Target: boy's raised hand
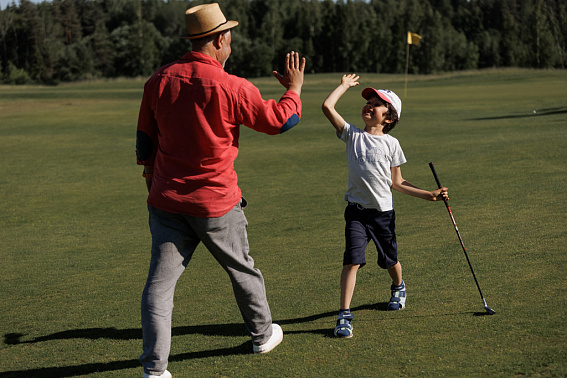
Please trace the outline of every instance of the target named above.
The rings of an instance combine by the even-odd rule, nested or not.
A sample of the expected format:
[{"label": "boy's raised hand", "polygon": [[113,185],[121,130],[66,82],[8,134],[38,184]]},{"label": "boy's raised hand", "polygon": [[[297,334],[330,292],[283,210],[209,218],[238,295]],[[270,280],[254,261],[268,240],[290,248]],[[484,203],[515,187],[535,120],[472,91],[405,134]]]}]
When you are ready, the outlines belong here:
[{"label": "boy's raised hand", "polygon": [[336,111],[335,106],[340,97],[350,88],[359,85],[358,78],[359,80],[359,76],[353,73],[351,74],[346,74],[342,76],[341,83],[335,90],[333,90],[325,100],[322,106],[322,110],[325,115],[329,120],[335,129],[338,134],[342,134],[345,125],[345,121],[340,114]]},{"label": "boy's raised hand", "polygon": [[343,75],[341,82],[342,85],[346,85],[348,88],[353,87],[357,85],[359,85],[358,78],[359,80],[359,76],[353,73],[354,74]]}]

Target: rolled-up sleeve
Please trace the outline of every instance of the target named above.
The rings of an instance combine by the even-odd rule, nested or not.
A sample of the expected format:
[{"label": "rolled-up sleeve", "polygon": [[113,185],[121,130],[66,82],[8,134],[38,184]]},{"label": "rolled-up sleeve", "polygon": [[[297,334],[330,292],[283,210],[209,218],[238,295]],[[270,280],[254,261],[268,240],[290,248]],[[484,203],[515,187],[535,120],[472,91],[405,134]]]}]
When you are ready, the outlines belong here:
[{"label": "rolled-up sleeve", "polygon": [[259,91],[254,85],[245,80],[239,91],[239,95],[240,123],[257,131],[272,135],[283,133],[298,124],[301,117],[302,104],[299,95],[293,91],[286,91],[277,103],[274,99],[267,100],[263,100]]}]

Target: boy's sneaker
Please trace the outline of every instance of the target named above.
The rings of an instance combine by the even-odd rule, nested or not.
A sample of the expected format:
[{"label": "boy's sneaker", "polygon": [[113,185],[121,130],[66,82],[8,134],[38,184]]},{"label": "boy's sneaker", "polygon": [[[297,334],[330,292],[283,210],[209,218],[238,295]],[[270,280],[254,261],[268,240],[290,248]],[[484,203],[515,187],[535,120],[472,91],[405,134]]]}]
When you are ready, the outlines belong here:
[{"label": "boy's sneaker", "polygon": [[387,310],[392,311],[401,310],[405,308],[406,296],[406,292],[405,283],[402,281],[401,285],[397,286],[393,284],[391,286],[391,297],[388,306]]},{"label": "boy's sneaker", "polygon": [[341,312],[337,317],[336,328],[335,326],[334,334],[336,337],[345,338],[351,338],[353,335],[353,328],[352,323],[353,317],[352,313],[348,312]]},{"label": "boy's sneaker", "polygon": [[259,345],[253,344],[253,353],[258,354],[268,353],[281,343],[283,339],[283,332],[280,326],[277,324],[272,323],[272,331],[273,329],[272,335],[268,341],[263,344]]},{"label": "boy's sneaker", "polygon": [[166,370],[160,375],[154,375],[146,373],[143,374],[143,377],[146,378],[172,378],[172,376],[170,372]]}]

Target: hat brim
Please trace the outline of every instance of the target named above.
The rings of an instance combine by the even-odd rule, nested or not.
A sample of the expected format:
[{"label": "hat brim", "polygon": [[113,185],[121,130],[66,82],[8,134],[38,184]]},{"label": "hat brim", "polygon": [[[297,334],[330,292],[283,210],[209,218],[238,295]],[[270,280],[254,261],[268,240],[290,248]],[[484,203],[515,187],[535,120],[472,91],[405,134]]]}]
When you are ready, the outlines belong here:
[{"label": "hat brim", "polygon": [[187,34],[181,37],[183,39],[191,39],[189,40],[196,39],[206,37],[211,35],[217,33],[236,27],[239,23],[236,21],[227,21],[226,23],[222,24],[216,28],[206,32],[194,35]]}]

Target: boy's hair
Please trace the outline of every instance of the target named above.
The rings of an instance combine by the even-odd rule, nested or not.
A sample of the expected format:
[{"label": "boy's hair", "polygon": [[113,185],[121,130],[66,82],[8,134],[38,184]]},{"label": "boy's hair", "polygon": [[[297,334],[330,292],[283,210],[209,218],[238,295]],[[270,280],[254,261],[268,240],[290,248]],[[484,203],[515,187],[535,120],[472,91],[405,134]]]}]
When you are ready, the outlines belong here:
[{"label": "boy's hair", "polygon": [[386,114],[386,120],[388,120],[393,121],[389,123],[385,123],[383,130],[384,133],[387,134],[396,126],[399,121],[399,117],[397,112],[393,105],[390,103],[384,100],[377,95],[376,94],[372,94],[368,99],[375,97],[379,98],[380,100],[384,102],[388,110]]}]

